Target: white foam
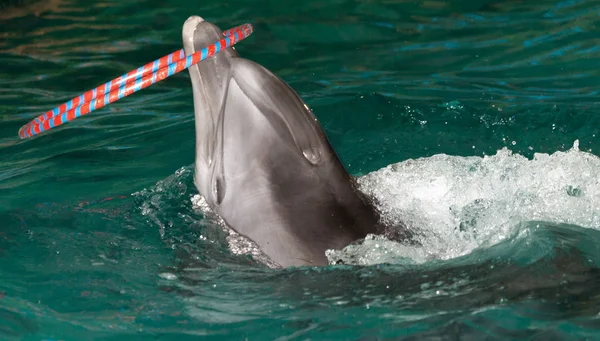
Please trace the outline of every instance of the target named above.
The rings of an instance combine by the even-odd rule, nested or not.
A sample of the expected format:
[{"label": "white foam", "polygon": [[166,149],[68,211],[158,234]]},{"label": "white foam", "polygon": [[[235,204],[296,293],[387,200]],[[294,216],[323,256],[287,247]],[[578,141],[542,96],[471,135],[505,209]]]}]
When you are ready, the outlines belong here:
[{"label": "white foam", "polygon": [[376,238],[367,238],[362,245],[352,245],[342,250],[328,252],[328,259],[333,263],[342,260],[347,264],[372,264],[382,262],[423,262],[431,258],[448,259],[467,254],[480,247],[489,247],[516,233],[520,223],[530,221],[541,221],[572,224],[587,228],[600,229],[600,158],[592,154],[580,151],[576,140],[574,146],[566,152],[557,152],[551,155],[536,153],[532,161],[505,148],[493,156],[475,157],[450,156],[442,154],[393,164],[359,178],[358,182],[361,190],[377,199],[385,221],[392,223],[403,221],[409,229],[419,234],[418,239],[422,246],[407,246]]}]

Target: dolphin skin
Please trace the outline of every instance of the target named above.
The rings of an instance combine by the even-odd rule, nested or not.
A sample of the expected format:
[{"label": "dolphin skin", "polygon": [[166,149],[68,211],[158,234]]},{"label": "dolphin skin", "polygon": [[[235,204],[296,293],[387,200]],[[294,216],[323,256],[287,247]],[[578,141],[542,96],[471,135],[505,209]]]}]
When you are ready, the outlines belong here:
[{"label": "dolphin skin", "polygon": [[[291,87],[267,69],[252,61],[243,58],[231,47],[189,68],[192,86],[195,116],[196,146],[194,183],[213,211],[219,215],[230,228],[255,242],[264,254],[283,267],[308,265],[317,266],[329,264],[324,251],[330,249],[341,249],[368,234],[381,234],[385,231],[380,223],[379,214],[368,198],[357,190],[354,178],[347,172],[312,112]],[[183,25],[182,35],[185,54],[191,54],[222,38],[222,30],[198,16],[190,16]]]}]

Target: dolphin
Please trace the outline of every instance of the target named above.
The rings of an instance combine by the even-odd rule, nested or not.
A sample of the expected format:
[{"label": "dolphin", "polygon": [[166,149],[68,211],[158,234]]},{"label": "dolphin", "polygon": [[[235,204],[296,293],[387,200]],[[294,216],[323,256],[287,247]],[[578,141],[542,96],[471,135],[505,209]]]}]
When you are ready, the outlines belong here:
[{"label": "dolphin", "polygon": [[[209,206],[231,229],[253,241],[268,258],[283,267],[328,265],[326,249],[340,249],[370,234],[384,234],[378,211],[366,196],[357,190],[355,179],[347,172],[312,112],[292,88],[271,72],[255,62],[242,58],[234,48],[230,47],[188,69],[192,85],[195,119],[196,141],[194,183]],[[222,30],[198,16],[191,16],[185,22],[181,31],[185,54],[191,54],[222,38]]]}]

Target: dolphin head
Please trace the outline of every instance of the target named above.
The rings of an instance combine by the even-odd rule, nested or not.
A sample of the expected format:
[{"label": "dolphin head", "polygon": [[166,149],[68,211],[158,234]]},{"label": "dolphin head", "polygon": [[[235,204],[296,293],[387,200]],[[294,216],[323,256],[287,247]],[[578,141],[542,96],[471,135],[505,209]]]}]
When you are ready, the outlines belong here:
[{"label": "dolphin head", "polygon": [[[263,138],[293,146],[309,163],[316,164],[326,160],[330,155],[336,157],[315,117],[296,93],[284,82],[262,66],[242,58],[232,46],[189,68],[193,92],[196,133],[196,162],[195,183],[210,201],[220,201],[219,197],[223,195],[225,181],[223,160],[225,154],[232,155],[237,151],[226,152],[226,141],[240,140],[243,144],[257,141],[256,137],[249,136],[246,131],[254,129]],[[194,53],[223,38],[222,31],[215,25],[205,21],[200,16],[190,16],[183,25],[182,35],[185,54]],[[266,119],[271,127],[258,127],[256,120],[252,120],[252,108],[260,119]],[[252,152],[255,153],[264,146],[256,146]],[[247,118],[251,119],[247,126],[243,123]],[[250,144],[246,145],[247,151],[251,151]],[[212,188],[205,188],[207,184],[212,184]],[[233,136],[237,130],[237,136]]]},{"label": "dolphin head", "polygon": [[[196,133],[195,184],[209,205],[232,229],[254,241],[269,258],[282,266],[299,265],[327,265],[326,249],[339,249],[369,233],[375,233],[378,225],[378,213],[355,188],[353,179],[345,169],[312,112],[291,87],[267,69],[256,63],[243,58],[231,47],[189,68],[193,93]],[[191,16],[183,26],[183,43],[186,54],[194,53],[222,38],[222,33],[219,28],[197,16]]]}]

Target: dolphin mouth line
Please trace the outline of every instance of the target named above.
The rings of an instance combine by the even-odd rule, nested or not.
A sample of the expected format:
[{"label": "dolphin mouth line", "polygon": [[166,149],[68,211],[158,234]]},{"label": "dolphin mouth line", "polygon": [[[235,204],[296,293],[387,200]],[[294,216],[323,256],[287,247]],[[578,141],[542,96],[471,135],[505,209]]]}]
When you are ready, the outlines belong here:
[{"label": "dolphin mouth line", "polygon": [[30,121],[19,129],[18,134],[21,139],[26,139],[37,135],[87,114],[163,80],[188,68],[234,45],[238,42],[248,37],[253,31],[252,24],[243,24],[222,32],[225,37],[187,56],[182,48],[145,65],[135,69],[97,87],[79,95]]}]

